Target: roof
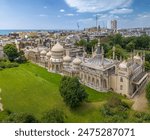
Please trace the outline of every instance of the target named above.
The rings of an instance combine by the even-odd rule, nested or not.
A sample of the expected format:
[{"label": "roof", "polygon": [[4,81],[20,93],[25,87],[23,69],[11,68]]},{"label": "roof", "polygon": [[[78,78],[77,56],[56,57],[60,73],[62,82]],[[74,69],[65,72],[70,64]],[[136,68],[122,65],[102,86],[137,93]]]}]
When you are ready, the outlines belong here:
[{"label": "roof", "polygon": [[59,44],[61,43],[57,42],[52,48],[51,51],[54,52],[63,52],[64,50],[63,46]]},{"label": "roof", "polygon": [[80,65],[82,62],[78,57],[73,60],[73,64],[78,65]]},{"label": "roof", "polygon": [[145,78],[149,75],[145,72],[143,72],[137,76],[133,81],[133,83],[138,84],[139,84],[144,80],[141,80]]}]

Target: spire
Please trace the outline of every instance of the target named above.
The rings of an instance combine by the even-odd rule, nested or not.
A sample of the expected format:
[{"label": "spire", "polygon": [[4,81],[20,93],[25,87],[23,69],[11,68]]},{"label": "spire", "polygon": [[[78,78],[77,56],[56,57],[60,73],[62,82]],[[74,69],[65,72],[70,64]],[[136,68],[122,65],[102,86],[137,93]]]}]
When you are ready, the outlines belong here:
[{"label": "spire", "polygon": [[92,45],[92,58],[94,55],[94,49]]},{"label": "spire", "polygon": [[145,62],[145,49],[143,52],[143,62]]},{"label": "spire", "polygon": [[122,56],[120,54],[120,62],[122,62]]},{"label": "spire", "polygon": [[115,51],[116,49],[114,45],[113,50],[113,60],[115,60]]},{"label": "spire", "polygon": [[102,45],[102,65],[104,65],[104,50]]},{"label": "spire", "polygon": [[101,43],[100,37],[98,40],[98,47],[100,47]]}]

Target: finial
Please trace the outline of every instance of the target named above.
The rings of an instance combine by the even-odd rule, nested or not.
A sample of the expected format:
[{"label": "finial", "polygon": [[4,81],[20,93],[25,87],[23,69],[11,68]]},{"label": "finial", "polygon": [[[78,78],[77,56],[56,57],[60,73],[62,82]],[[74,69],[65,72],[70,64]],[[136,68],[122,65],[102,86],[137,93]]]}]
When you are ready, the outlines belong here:
[{"label": "finial", "polygon": [[98,42],[98,46],[99,48],[101,43],[99,42],[101,41],[99,37]]}]

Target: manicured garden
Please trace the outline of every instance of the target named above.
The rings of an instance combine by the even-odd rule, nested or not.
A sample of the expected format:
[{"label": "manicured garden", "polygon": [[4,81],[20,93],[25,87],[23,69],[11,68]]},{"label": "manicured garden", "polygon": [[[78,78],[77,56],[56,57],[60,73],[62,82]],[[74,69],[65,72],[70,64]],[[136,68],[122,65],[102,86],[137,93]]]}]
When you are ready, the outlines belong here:
[{"label": "manicured garden", "polygon": [[[59,85],[61,77],[60,75],[55,74],[47,72],[47,70],[36,65],[30,63],[26,63],[19,66],[20,67],[5,69],[0,72],[0,96],[2,99],[2,103],[5,111],[0,112],[0,122],[6,117],[6,110],[17,113],[29,113],[34,115],[37,119],[41,118],[44,112],[54,108],[57,108],[63,111],[66,116],[65,122],[106,122],[106,116],[102,115],[100,109],[110,98],[114,96],[126,102],[132,103],[131,101],[117,94],[113,93],[100,93],[96,91],[86,87],[86,91],[89,95],[87,101],[85,102],[79,107],[73,110],[69,109],[65,104],[59,92]],[[133,122],[133,118],[132,118],[134,111],[130,109],[126,111],[129,115],[124,120],[124,122]]]}]

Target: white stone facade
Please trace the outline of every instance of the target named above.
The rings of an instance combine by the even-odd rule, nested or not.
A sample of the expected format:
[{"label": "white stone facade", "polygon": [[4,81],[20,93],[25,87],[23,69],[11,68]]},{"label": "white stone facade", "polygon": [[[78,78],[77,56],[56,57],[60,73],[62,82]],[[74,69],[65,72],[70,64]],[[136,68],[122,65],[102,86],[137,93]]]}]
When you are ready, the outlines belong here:
[{"label": "white stone facade", "polygon": [[[82,84],[83,84],[89,87],[98,91],[103,92],[113,91],[119,94],[125,95],[128,97],[132,97],[137,93],[140,91],[140,90],[145,84],[148,78],[148,74],[146,73],[145,72],[144,67],[145,57],[144,53],[142,56],[137,55],[133,56],[127,60],[120,61],[116,60],[114,60],[115,56],[115,52],[113,52],[113,59],[110,59],[104,58],[104,52],[102,46],[101,48],[99,43],[95,52],[94,51],[92,57],[88,58],[86,58],[84,54],[83,57],[78,57],[80,56],[76,55],[76,58],[72,57],[70,57],[68,52],[67,49],[65,54],[65,49],[62,47],[58,41],[57,44],[53,46],[51,50],[45,48],[41,49],[31,49],[27,51],[26,52],[26,56],[29,56],[27,58],[35,63],[37,63],[44,67],[48,69],[48,71],[58,73],[69,76],[77,76]],[[115,49],[112,50],[115,51]]]}]

